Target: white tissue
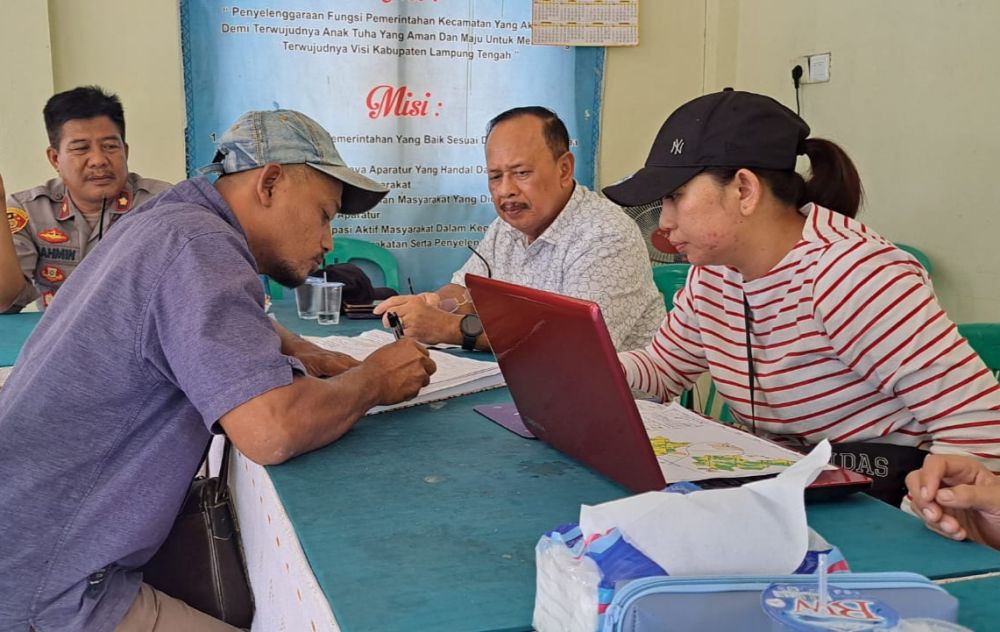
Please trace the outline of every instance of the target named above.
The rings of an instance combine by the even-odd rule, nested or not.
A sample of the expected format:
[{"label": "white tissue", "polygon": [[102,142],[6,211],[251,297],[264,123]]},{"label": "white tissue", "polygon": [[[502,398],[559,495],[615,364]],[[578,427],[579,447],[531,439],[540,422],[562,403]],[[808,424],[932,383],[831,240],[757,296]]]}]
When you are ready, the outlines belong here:
[{"label": "white tissue", "polygon": [[587,556],[576,557],[562,543],[543,538],[536,547],[536,594],[532,625],[537,632],[594,632],[597,628],[598,586],[602,576],[595,562]]},{"label": "white tissue", "polygon": [[804,488],[814,480],[829,461],[831,452],[830,444],[824,440],[805,457],[775,477],[733,488],[701,491],[687,495],[659,492],[650,492],[595,506],[581,506],[579,525],[585,537],[617,527],[626,541],[674,576],[706,575],[789,574],[797,568],[807,552],[808,532],[804,502]]}]

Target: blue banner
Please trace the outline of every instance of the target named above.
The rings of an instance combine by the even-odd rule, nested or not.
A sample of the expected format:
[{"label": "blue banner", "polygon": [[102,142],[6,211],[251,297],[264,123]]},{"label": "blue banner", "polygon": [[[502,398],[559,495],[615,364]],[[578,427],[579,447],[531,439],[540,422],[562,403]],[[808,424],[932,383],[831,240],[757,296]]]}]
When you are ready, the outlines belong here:
[{"label": "blue banner", "polygon": [[493,116],[511,107],[540,104],[558,113],[570,130],[580,183],[593,187],[599,121],[598,110],[603,67],[603,49],[531,46],[531,3],[526,0],[440,0],[247,0],[182,0],[181,11],[187,114],[187,168],[190,175],[214,156],[216,138],[245,110],[287,108],[302,111],[327,127],[348,164],[393,189],[382,203],[364,215],[338,217],[333,224],[334,235],[369,240],[391,249],[398,260],[402,278],[410,278],[417,291],[431,290],[449,281],[452,272],[464,262],[496,214],[487,190],[484,153],[485,127]]}]

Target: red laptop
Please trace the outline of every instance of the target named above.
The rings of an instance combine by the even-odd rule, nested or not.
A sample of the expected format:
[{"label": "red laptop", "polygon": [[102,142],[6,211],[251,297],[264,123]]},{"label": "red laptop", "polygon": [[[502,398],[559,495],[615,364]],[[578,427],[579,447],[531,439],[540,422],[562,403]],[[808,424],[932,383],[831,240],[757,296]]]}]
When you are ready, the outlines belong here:
[{"label": "red laptop", "polygon": [[[536,437],[635,492],[658,490],[675,481],[665,481],[597,303],[590,302],[483,277],[466,274],[466,284],[523,423]],[[839,468],[824,471],[807,491],[808,500],[824,499],[867,488],[872,482],[867,477]],[[750,479],[715,479],[697,482],[698,486],[737,485]]]}]

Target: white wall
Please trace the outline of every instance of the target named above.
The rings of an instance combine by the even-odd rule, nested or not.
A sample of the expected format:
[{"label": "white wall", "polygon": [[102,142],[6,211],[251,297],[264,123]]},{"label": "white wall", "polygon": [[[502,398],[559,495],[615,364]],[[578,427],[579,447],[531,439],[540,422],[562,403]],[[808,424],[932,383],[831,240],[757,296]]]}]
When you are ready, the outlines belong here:
[{"label": "white wall", "polygon": [[[720,56],[711,72],[731,80],[737,88],[768,93],[794,109],[795,99],[790,74],[794,56],[831,51],[831,82],[804,86],[801,92],[802,115],[812,127],[814,136],[827,137],[841,144],[856,161],[868,200],[860,218],[889,239],[918,246],[931,257],[936,290],[949,315],[956,321],[1000,321],[1000,191],[992,182],[1000,152],[1000,125],[995,114],[1000,97],[1000,76],[995,69],[1000,52],[996,29],[1000,22],[1000,3],[990,0],[836,0],[758,0],[738,3],[736,25],[709,24],[706,34],[709,49],[735,45],[733,54]],[[705,87],[710,91],[723,87],[727,81],[715,80]]]},{"label": "white wall", "polygon": [[127,141],[130,148],[129,168],[143,175],[173,182],[185,179],[184,158],[185,154],[184,133],[186,122],[180,40],[178,3],[174,0],[49,0],[54,90],[60,91],[86,84],[96,84],[119,94],[125,108]]},{"label": "white wall", "polygon": [[0,111],[0,170],[8,191],[12,192],[33,186],[54,175],[45,157],[45,149],[48,143],[42,118],[42,106],[53,93],[48,25],[49,21],[47,4],[36,0],[4,0],[0,5]]},{"label": "white wall", "polygon": [[184,141],[185,115],[180,53],[178,5],[175,1],[83,0],[3,0],[0,4],[0,90],[0,169],[9,192],[29,188],[55,175],[45,156],[47,142],[41,110],[51,94],[85,84],[96,84],[121,96],[125,110],[127,140],[130,146],[129,168],[144,175],[175,182],[184,178]]},{"label": "white wall", "polygon": [[638,169],[645,161],[651,142],[667,114],[678,106],[703,92],[703,73],[705,58],[705,4],[690,0],[642,0],[640,5],[639,47],[609,48],[606,59],[601,141],[598,169],[598,183],[605,185],[616,181]]}]

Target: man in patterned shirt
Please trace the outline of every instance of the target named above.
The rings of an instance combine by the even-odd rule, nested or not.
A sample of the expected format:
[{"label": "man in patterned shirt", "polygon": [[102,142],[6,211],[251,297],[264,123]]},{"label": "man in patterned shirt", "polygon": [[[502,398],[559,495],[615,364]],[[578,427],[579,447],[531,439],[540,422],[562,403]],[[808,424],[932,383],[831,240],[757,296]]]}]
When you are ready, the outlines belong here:
[{"label": "man in patterned shirt", "polygon": [[429,344],[440,343],[460,344],[467,349],[489,347],[464,285],[465,273],[473,273],[596,302],[600,306],[616,349],[627,350],[646,345],[665,315],[664,301],[654,285],[644,243],[636,224],[615,205],[574,181],[574,161],[565,124],[553,113],[545,108],[535,106],[510,109],[491,120],[487,131],[486,154],[489,188],[498,215],[469,260],[454,274],[450,283],[433,292],[391,298],[376,307],[376,314],[397,313],[407,334]]}]

